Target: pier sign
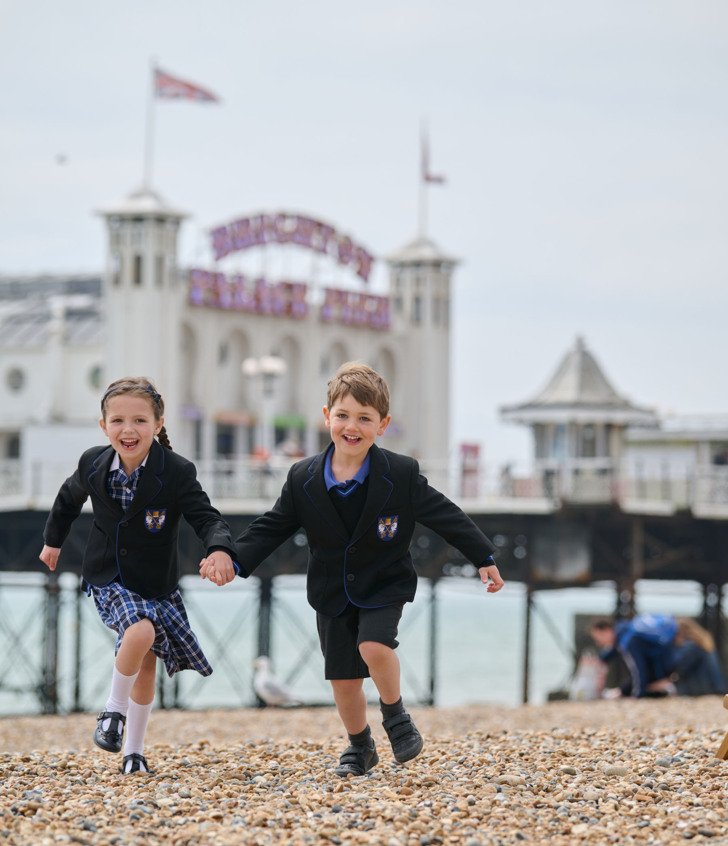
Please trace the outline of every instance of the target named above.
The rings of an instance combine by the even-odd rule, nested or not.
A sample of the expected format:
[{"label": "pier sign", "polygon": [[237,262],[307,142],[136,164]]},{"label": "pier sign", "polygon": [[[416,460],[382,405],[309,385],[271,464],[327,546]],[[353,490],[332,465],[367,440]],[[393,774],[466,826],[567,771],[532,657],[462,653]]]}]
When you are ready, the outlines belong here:
[{"label": "pier sign", "polygon": [[340,264],[348,266],[364,281],[368,281],[374,258],[367,250],[353,241],[349,236],[340,233],[330,225],[314,219],[294,213],[280,212],[269,214],[265,213],[239,219],[210,231],[212,251],[216,261],[234,252],[268,244],[295,244],[332,257]]}]

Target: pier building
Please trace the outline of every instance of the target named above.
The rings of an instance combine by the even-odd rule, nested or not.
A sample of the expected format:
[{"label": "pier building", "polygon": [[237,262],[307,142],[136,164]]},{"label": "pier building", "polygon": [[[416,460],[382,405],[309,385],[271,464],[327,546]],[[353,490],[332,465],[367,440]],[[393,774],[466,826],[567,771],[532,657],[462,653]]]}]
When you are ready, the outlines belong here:
[{"label": "pier building", "polygon": [[[615,613],[629,615],[636,609],[635,586],[640,579],[692,580],[703,590],[702,620],[724,650],[723,599],[728,560],[728,420],[662,420],[653,410],[628,400],[612,385],[584,339],[578,337],[541,390],[523,403],[501,406],[502,419],[533,429],[532,472],[522,477],[471,472],[466,489],[449,474],[448,404],[439,399],[449,391],[450,294],[457,262],[424,234],[386,256],[387,280],[380,290],[373,287],[374,254],[331,225],[296,212],[258,212],[210,229],[210,257],[193,267],[180,268],[176,242],[186,214],[145,189],[101,211],[107,238],[107,264],[101,274],[0,279],[0,571],[36,572],[45,514],[70,464],[85,447],[104,440],[97,423],[99,394],[113,377],[142,372],[156,381],[167,403],[167,422],[174,448],[196,460],[201,482],[237,533],[274,500],[292,460],[319,449],[325,437],[320,420],[326,380],[342,360],[362,358],[381,370],[393,386],[393,418],[384,445],[416,455],[433,484],[451,495],[496,542],[503,574],[526,585],[523,700],[528,700],[530,622],[540,590],[605,581],[615,584]],[[259,571],[257,652],[270,652],[274,583],[278,576],[306,571],[306,542],[297,535],[281,547]],[[474,577],[473,568],[437,536],[418,528],[412,551],[421,575],[429,581],[433,655],[438,581],[446,576]],[[59,707],[55,683],[58,655],[58,575],[47,574],[44,613],[46,636],[36,685],[46,711]],[[85,512],[75,525],[61,556],[63,572],[76,574],[91,515]],[[190,531],[182,536],[182,572],[195,574],[200,550]],[[435,680],[431,674],[426,701],[435,701]],[[402,414],[415,406],[427,414]]]},{"label": "pier building", "polygon": [[[434,479],[447,488],[449,436],[448,404],[440,401],[449,391],[450,355],[450,291],[456,260],[442,252],[432,240],[422,235],[387,256],[384,290],[373,289],[375,256],[346,233],[303,214],[282,211],[255,213],[209,229],[209,256],[195,267],[180,268],[177,252],[178,233],[186,215],[146,188],[101,211],[107,242],[107,265],[98,277],[62,276],[0,279],[0,472],[4,496],[32,494],[44,500],[66,475],[68,455],[75,455],[80,445],[103,441],[96,423],[100,390],[113,379],[128,374],[149,375],[165,398],[167,427],[176,449],[197,461],[201,476],[217,495],[243,499],[261,483],[260,467],[270,476],[293,458],[318,451],[326,438],[321,410],[326,394],[326,383],[341,362],[352,359],[365,360],[385,375],[391,386],[393,423],[386,433],[386,446],[420,456]],[[403,414],[403,408],[426,407],[427,414]],[[269,497],[271,485],[255,493]]]}]

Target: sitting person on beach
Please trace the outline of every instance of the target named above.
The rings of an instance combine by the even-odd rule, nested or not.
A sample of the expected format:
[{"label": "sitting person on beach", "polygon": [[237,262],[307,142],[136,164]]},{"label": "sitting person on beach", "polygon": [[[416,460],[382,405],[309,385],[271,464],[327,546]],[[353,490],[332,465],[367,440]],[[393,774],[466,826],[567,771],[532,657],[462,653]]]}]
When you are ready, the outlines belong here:
[{"label": "sitting person on beach", "polygon": [[604,691],[607,696],[661,696],[673,694],[695,696],[726,692],[726,685],[712,637],[704,628],[688,618],[679,618],[669,615],[639,615],[629,620],[613,621],[609,619],[595,620],[590,627],[590,635],[600,651],[600,658],[607,663],[617,656],[622,658],[630,676],[619,688]]},{"label": "sitting person on beach", "polygon": [[[371,676],[378,691],[383,722],[396,761],[403,763],[416,757],[423,748],[423,739],[402,703],[396,637],[404,603],[413,601],[418,579],[408,550],[417,521],[435,531],[476,565],[489,593],[500,591],[504,583],[493,560],[494,546],[462,510],[426,482],[415,459],[380,448],[374,443],[390,424],[388,387],[384,379],[367,365],[351,362],[342,365],[328,384],[327,403],[322,412],[333,442],[320,454],[293,464],[274,508],[253,521],[236,543],[240,576],[247,577],[282,543],[303,527],[309,544],[307,598],[317,613],[317,624],[327,679],[331,681],[335,704],[350,741],[334,772],[341,777],[364,775],[379,759],[367,719],[362,679]],[[200,574],[219,583],[226,578],[209,558],[200,563]]]},{"label": "sitting person on beach", "polygon": [[40,558],[52,571],[56,569],[61,548],[86,499],[91,498],[94,519],[82,564],[83,585],[92,597],[103,623],[117,632],[116,655],[109,698],[98,718],[93,739],[97,746],[109,752],[121,752],[125,722],[126,732],[122,773],[150,771],[144,752],[144,738],[155,692],[156,656],[163,660],[169,676],[183,669],[196,669],[203,677],[213,672],[188,622],[178,583],[177,537],[180,518],[184,516],[204,544],[217,571],[233,578],[234,571],[230,554],[235,552],[229,529],[198,483],[194,464],[173,452],[164,425],[164,401],[148,379],[135,377],[117,380],[108,387],[102,399],[100,424],[111,445],[93,447],[82,454],[75,473],[62,484],[46,523]]}]

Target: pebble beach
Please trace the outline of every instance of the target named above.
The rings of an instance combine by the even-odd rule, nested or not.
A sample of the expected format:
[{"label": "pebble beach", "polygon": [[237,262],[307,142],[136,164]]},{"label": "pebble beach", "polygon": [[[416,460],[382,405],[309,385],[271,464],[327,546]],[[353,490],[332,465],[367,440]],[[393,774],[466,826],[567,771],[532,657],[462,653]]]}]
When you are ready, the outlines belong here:
[{"label": "pebble beach", "polygon": [[346,743],[337,716],[332,708],[211,710],[203,712],[161,711],[153,713],[146,752],[153,774],[120,775],[121,756],[99,751],[91,742],[95,714],[0,718],[0,843],[10,846],[49,846],[68,843],[106,846],[322,844],[371,844],[393,846],[544,844],[627,844],[728,843],[728,762],[714,757],[728,727],[721,696],[685,699],[560,702],[514,708],[482,705],[452,709],[410,708],[425,738],[424,753],[404,766],[394,763],[376,708],[369,714],[381,761],[365,776],[340,780],[331,771]]}]

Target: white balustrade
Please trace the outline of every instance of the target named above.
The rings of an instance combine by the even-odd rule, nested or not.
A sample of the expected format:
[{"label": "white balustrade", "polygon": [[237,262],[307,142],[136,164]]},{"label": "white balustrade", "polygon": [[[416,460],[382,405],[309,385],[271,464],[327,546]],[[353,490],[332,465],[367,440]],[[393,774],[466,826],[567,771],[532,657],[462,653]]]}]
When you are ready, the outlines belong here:
[{"label": "white balustrade", "polygon": [[[696,515],[717,519],[728,519],[728,466],[710,466],[683,477],[640,475],[627,476],[592,461],[572,461],[568,465],[529,475],[509,475],[507,486],[493,473],[483,472],[477,486],[464,496],[449,467],[424,460],[420,461],[421,470],[431,484],[468,508],[501,510],[509,501],[515,511],[528,511],[538,502],[547,510],[558,508],[561,503],[579,505],[618,504],[626,511],[640,511],[646,513],[672,513],[678,510],[692,510]],[[196,462],[199,481],[214,503],[224,510],[234,502],[255,501],[258,509],[274,502],[295,459],[274,454],[265,460],[251,456]],[[20,458],[0,460],[0,510],[35,509],[49,508],[61,484],[73,470],[67,462],[57,461],[36,462],[27,467]]]}]

